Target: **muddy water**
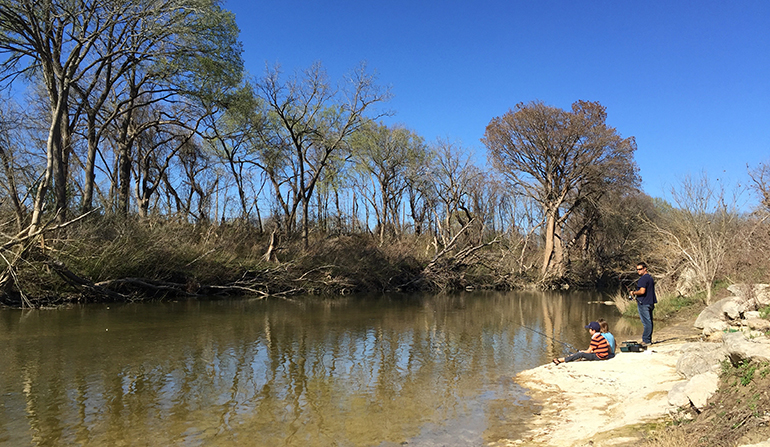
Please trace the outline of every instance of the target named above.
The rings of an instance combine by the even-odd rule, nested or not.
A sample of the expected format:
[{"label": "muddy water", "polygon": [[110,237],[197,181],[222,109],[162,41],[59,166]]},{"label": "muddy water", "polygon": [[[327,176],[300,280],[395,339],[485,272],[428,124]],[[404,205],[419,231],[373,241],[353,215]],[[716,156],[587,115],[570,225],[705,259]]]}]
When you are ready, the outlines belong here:
[{"label": "muddy water", "polygon": [[619,341],[642,331],[636,327],[620,327],[615,307],[588,303],[602,298],[594,294],[556,294],[516,292],[439,296],[272,300],[242,300],[87,306],[45,311],[0,310],[0,445],[19,446],[394,446],[479,446],[515,438],[537,407],[510,378],[519,371],[541,364],[568,350],[568,343],[583,348],[589,343],[584,324],[601,316],[610,322]]}]

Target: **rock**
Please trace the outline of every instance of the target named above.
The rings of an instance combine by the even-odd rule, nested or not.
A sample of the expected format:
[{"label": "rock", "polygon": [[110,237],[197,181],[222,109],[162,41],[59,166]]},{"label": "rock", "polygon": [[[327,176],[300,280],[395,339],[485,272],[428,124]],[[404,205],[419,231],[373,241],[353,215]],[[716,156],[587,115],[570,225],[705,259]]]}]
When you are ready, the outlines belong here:
[{"label": "rock", "polygon": [[711,320],[704,324],[703,331],[703,335],[709,335],[713,333],[717,333],[725,331],[730,329],[730,324],[725,321],[721,320]]},{"label": "rock", "polygon": [[770,284],[735,284],[728,286],[727,290],[735,295],[750,301],[755,301],[758,308],[770,305]]},{"label": "rock", "polygon": [[744,318],[749,319],[757,319],[761,318],[761,313],[758,311],[748,311],[744,313]]},{"label": "rock", "polygon": [[698,288],[697,280],[697,276],[693,268],[684,268],[680,274],[676,284],[676,293],[681,296],[690,296],[697,292]]},{"label": "rock", "polygon": [[718,384],[719,378],[717,373],[713,372],[708,372],[694,376],[685,386],[684,390],[689,400],[696,409],[701,410],[707,405],[708,398],[715,394],[718,388]]},{"label": "rock", "polygon": [[703,310],[696,320],[694,326],[703,330],[703,335],[709,335],[715,332],[724,331],[730,328],[731,324],[738,322],[749,312],[756,308],[754,301],[738,296],[734,296],[725,298],[714,303]]},{"label": "rock", "polygon": [[710,342],[711,343],[721,343],[724,332],[718,331],[720,332],[714,332],[710,334],[706,337],[706,341]]},{"label": "rock", "polygon": [[705,329],[708,323],[714,321],[722,322],[726,321],[724,308],[733,306],[734,303],[740,309],[741,298],[734,296],[730,297],[724,298],[706,307],[699,315],[694,324],[695,328]]},{"label": "rock", "polygon": [[754,318],[750,319],[746,319],[745,322],[747,326],[753,330],[765,332],[770,331],[770,320],[767,320],[759,318]]},{"label": "rock", "polygon": [[700,374],[713,371],[719,368],[720,363],[727,358],[727,352],[721,343],[687,343],[681,348],[682,354],[676,363],[676,372],[688,379]]},{"label": "rock", "polygon": [[766,441],[754,444],[748,445],[743,445],[739,447],[770,447],[770,439],[769,439]]},{"label": "rock", "polygon": [[695,327],[699,329],[704,329],[707,323],[709,323],[712,321],[722,321],[721,300],[715,303],[706,307],[698,316],[694,324]]},{"label": "rock", "polygon": [[722,306],[722,313],[726,316],[731,320],[736,320],[740,319],[743,312],[745,312],[745,305],[742,299],[735,297],[734,299],[726,300],[725,301]]},{"label": "rock", "polygon": [[587,441],[598,433],[612,431],[617,428],[648,421],[655,421],[664,416],[672,409],[667,396],[673,385],[683,382],[675,367],[683,344],[680,340],[655,345],[644,353],[620,353],[612,360],[597,362],[574,362],[558,365],[548,364],[517,373],[515,382],[533,391],[533,397],[542,402],[543,410],[534,424],[536,428],[524,434],[526,445],[559,446],[575,446],[575,432]]},{"label": "rock", "polygon": [[762,336],[748,339],[742,332],[722,334],[725,348],[733,363],[737,363],[741,361],[749,360],[764,361],[770,361],[770,340],[766,336]]},{"label": "rock", "polygon": [[668,394],[668,403],[673,406],[680,408],[690,405],[690,401],[685,391],[688,382],[679,382],[674,385]]}]

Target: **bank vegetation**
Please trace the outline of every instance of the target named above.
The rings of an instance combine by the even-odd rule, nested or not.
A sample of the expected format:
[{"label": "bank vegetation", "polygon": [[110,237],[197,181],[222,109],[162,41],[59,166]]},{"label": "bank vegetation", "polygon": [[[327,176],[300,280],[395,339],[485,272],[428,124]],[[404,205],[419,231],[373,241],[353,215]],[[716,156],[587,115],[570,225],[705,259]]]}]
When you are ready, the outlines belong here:
[{"label": "bank vegetation", "polygon": [[707,302],[715,280],[767,282],[766,258],[770,250],[768,165],[749,167],[753,184],[743,190],[703,175],[685,177],[674,186],[670,200],[649,197],[641,190],[634,137],[624,137],[607,123],[607,110],[598,102],[578,100],[567,111],[536,100],[517,104],[501,116],[491,117],[482,140],[488,161],[459,143],[440,139],[428,142],[405,124],[394,124],[386,104],[391,94],[364,63],[337,81],[330,78],[320,61],[302,72],[287,74],[275,65],[256,77],[244,71],[235,18],[215,0],[41,2],[0,0],[0,80],[4,97],[0,104],[0,301],[8,306],[36,307],[60,303],[243,295],[256,297],[468,289],[627,287],[636,279],[632,267],[640,260],[647,262],[663,288],[673,294],[704,291]]}]

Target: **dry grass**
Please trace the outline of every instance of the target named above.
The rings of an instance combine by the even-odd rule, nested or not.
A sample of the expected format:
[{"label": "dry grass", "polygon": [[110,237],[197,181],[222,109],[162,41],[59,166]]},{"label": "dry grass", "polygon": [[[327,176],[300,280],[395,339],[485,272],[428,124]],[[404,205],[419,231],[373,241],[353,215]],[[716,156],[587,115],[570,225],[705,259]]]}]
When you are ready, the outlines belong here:
[{"label": "dry grass", "polygon": [[625,315],[631,312],[629,309],[633,308],[635,312],[636,306],[633,306],[634,301],[629,299],[628,295],[620,291],[611,297],[617,308],[621,314]]},{"label": "dry grass", "polygon": [[680,430],[662,430],[651,435],[646,441],[644,445],[646,446],[669,447],[691,447],[695,445],[690,435]]},{"label": "dry grass", "polygon": [[[25,248],[23,260],[14,263],[17,276],[13,283],[6,281],[0,299],[13,305],[20,289],[30,296],[58,297],[77,292],[50,269],[50,261],[62,262],[74,273],[92,282],[134,277],[189,284],[191,290],[200,284],[225,284],[239,279],[247,272],[274,270],[277,266],[261,260],[269,244],[269,235],[246,223],[193,224],[167,217],[141,219],[134,217],[128,219],[95,215],[68,228],[47,234],[43,243]],[[309,279],[304,285],[315,291],[359,292],[427,289],[431,287],[447,290],[470,288],[515,288],[528,286],[539,282],[538,255],[533,243],[521,257],[521,246],[514,240],[502,238],[496,243],[459,260],[454,255],[475,242],[459,239],[456,246],[435,264],[429,275],[421,276],[439,249],[429,234],[392,236],[382,245],[376,236],[367,233],[332,236],[321,232],[312,232],[309,250],[298,240],[280,240],[277,253],[285,278],[270,277],[287,283],[301,277]],[[770,282],[766,261],[770,255],[770,224],[746,220],[742,245],[731,250],[722,276],[732,281]],[[661,317],[688,303],[673,294],[675,273],[656,275],[659,303],[655,314]],[[636,306],[621,291],[613,299],[621,312],[630,317],[636,315]],[[592,278],[590,265],[574,263],[579,278]],[[576,286],[593,287],[594,281],[584,283],[574,282]],[[15,253],[9,252],[7,257],[11,260]]]}]

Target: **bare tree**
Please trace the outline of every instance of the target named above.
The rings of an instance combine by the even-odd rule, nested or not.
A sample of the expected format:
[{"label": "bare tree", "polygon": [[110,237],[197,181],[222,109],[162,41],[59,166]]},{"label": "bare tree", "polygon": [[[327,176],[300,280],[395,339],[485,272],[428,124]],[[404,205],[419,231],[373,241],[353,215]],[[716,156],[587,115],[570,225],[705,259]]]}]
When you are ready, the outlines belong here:
[{"label": "bare tree", "polygon": [[2,167],[0,174],[0,204],[10,203],[15,219],[16,231],[21,233],[27,216],[26,203],[34,181],[35,166],[25,161],[22,150],[24,140],[27,135],[22,123],[23,115],[12,100],[7,100],[0,107],[0,163]]},{"label": "bare tree", "polygon": [[210,221],[212,217],[211,212],[213,201],[213,197],[220,180],[220,173],[215,169],[209,156],[201,150],[200,146],[190,140],[181,150],[177,159],[183,172],[179,183],[174,189],[181,199],[182,210],[197,223]]},{"label": "bare tree", "polygon": [[221,159],[233,181],[234,181],[239,201],[241,218],[247,223],[253,209],[259,214],[256,197],[252,197],[248,195],[249,186],[254,190],[252,179],[263,177],[258,172],[254,172],[257,168],[253,162],[255,149],[252,143],[263,126],[259,103],[254,94],[253,87],[247,83],[227,97],[227,106],[223,113],[210,113],[206,120],[204,129],[202,133],[212,152]]},{"label": "bare tree", "polygon": [[[156,120],[152,120],[151,125],[142,127],[142,131],[136,135],[135,153],[132,174],[135,179],[135,199],[140,217],[147,217],[151,200],[161,185],[174,157],[176,157],[179,151],[188,146],[195,136],[194,124],[190,125],[193,129]],[[185,113],[181,108],[176,108],[178,116]]]},{"label": "bare tree", "polygon": [[760,163],[760,165],[753,169],[749,170],[749,174],[753,182],[752,187],[759,197],[761,205],[763,206],[765,210],[770,211],[770,163]]},{"label": "bare tree", "polygon": [[379,232],[380,244],[384,243],[387,227],[399,232],[399,211],[406,185],[406,175],[412,165],[426,163],[426,149],[421,137],[403,127],[372,123],[359,132],[352,144],[352,157],[355,170],[359,173],[357,184],[364,198],[374,209],[377,226]]},{"label": "bare tree", "polygon": [[276,69],[270,70],[258,86],[265,104],[268,120],[259,142],[260,158],[259,165],[265,171],[272,182],[276,199],[283,211],[287,231],[293,231],[298,210],[301,206],[303,243],[308,246],[309,208],[314,190],[332,156],[348,149],[347,144],[348,137],[360,128],[369,119],[363,115],[375,104],[388,99],[388,93],[380,90],[374,83],[374,77],[367,73],[363,65],[353,72],[341,89],[334,88],[328,80],[325,70],[317,63],[304,73],[303,77],[295,77],[284,84],[280,79],[280,72]]},{"label": "bare tree", "polygon": [[[435,198],[435,194],[430,181],[429,174],[429,162],[418,162],[411,165],[405,174],[405,189],[407,201],[408,213],[414,227],[414,233],[418,236],[422,234],[426,225],[429,225],[429,219],[430,211],[436,202]],[[431,158],[433,153],[429,149],[426,153],[426,160]]]},{"label": "bare tree", "polygon": [[[437,225],[440,225],[439,232],[443,245],[447,246],[450,239],[454,238],[460,228],[465,229],[468,224],[474,216],[471,211],[471,201],[470,194],[472,185],[480,180],[480,173],[471,162],[470,156],[460,145],[439,138],[435,144],[433,151],[436,156],[431,166],[431,178],[434,191],[441,208],[434,208]],[[457,223],[457,228],[453,228],[453,223]]]},{"label": "bare tree", "polygon": [[735,225],[739,215],[737,208],[737,195],[729,196],[721,184],[714,186],[705,173],[697,178],[685,177],[677,187],[671,190],[674,206],[662,215],[660,223],[647,220],[659,236],[660,252],[665,251],[667,247],[693,271],[701,288],[706,294],[706,304],[711,302],[713,284],[728,251],[733,245],[737,234]]}]

